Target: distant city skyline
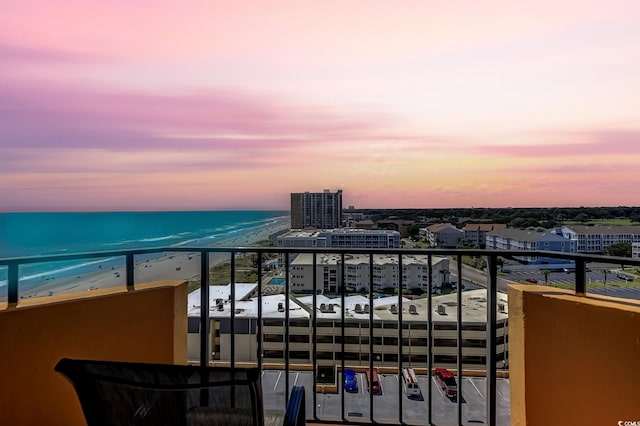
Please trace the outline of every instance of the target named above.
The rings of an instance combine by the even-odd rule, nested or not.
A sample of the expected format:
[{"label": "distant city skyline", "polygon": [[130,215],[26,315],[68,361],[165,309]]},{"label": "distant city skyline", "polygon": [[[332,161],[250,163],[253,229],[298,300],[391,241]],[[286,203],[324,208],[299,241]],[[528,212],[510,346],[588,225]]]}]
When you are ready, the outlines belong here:
[{"label": "distant city skyline", "polygon": [[5,0],[0,12],[0,211],[203,210],[230,209],[288,210],[291,193],[343,189],[345,206],[363,208],[550,207],[637,205],[640,176],[640,25],[640,2],[617,0],[606,2],[566,0],[456,2],[406,1],[402,5],[374,0],[305,2],[295,1],[176,2],[131,0],[126,2],[39,0]]}]

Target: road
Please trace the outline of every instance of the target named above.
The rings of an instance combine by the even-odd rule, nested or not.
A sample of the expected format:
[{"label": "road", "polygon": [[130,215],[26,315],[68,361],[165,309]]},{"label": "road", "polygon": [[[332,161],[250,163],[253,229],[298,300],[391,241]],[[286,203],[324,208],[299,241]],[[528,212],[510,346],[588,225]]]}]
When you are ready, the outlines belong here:
[{"label": "road", "polygon": [[[483,288],[487,288],[487,278],[484,272],[464,264],[462,264],[462,273],[463,281],[468,281],[477,285]],[[510,284],[517,284],[517,282],[503,278],[499,276],[497,278],[497,283],[498,291],[505,293],[507,292],[507,286]],[[452,276],[457,276],[457,261],[450,259],[450,270]]]}]

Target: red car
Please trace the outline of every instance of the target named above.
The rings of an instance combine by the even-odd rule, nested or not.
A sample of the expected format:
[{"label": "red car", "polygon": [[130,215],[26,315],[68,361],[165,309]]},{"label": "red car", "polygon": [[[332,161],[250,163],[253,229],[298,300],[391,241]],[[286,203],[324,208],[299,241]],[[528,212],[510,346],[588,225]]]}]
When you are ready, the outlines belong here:
[{"label": "red car", "polygon": [[528,278],[524,280],[527,281],[527,282],[535,284],[538,283],[538,280],[534,278]]},{"label": "red car", "polygon": [[445,368],[435,368],[435,374],[436,380],[438,384],[448,397],[457,397],[457,385],[455,377],[452,372]]}]

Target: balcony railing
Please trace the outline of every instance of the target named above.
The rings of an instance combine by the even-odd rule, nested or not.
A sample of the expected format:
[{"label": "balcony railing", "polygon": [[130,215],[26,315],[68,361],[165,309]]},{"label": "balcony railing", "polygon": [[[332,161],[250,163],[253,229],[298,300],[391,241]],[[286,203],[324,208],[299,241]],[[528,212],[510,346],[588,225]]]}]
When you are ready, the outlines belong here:
[{"label": "balcony railing", "polygon": [[[345,300],[347,293],[345,282],[345,255],[368,255],[369,270],[368,315],[368,369],[374,370],[375,337],[374,332],[374,256],[382,254],[397,257],[398,272],[402,270],[404,256],[426,256],[428,284],[426,288],[426,315],[422,319],[427,326],[427,361],[423,367],[431,384],[435,365],[433,357],[434,347],[433,257],[448,257],[456,261],[457,286],[459,290],[468,272],[463,267],[463,256],[483,257],[486,261],[485,279],[486,295],[486,362],[483,368],[486,378],[485,424],[497,425],[497,381],[499,360],[495,350],[498,343],[497,322],[498,304],[499,282],[498,258],[537,257],[571,261],[575,267],[575,294],[583,296],[587,293],[587,265],[593,263],[640,267],[640,259],[539,251],[499,251],[472,249],[390,249],[238,247],[218,248],[162,247],[151,249],[99,252],[24,258],[0,259],[0,268],[7,268],[7,301],[10,306],[19,304],[20,266],[38,263],[118,257],[124,257],[124,281],[128,289],[135,290],[135,256],[164,253],[187,252],[200,254],[200,277],[199,363],[206,364],[211,363],[210,314],[210,254],[215,253],[228,253],[230,262],[229,335],[235,337],[236,315],[236,256],[243,254],[256,254],[260,260],[257,264],[257,317],[256,322],[257,366],[263,370],[263,281],[264,271],[262,259],[266,254],[279,254],[284,260],[284,356],[283,363],[285,386],[284,402],[288,400],[291,386],[289,373],[292,369],[290,350],[292,346],[290,331],[290,271],[292,256],[305,253],[312,255],[312,270],[316,271],[319,266],[318,257],[327,254],[338,255],[341,281],[336,295],[340,301],[339,340],[341,353],[345,354],[345,316]],[[318,345],[324,345],[318,335],[318,294],[322,292],[318,282],[318,274],[314,273],[312,279],[310,319],[312,337],[311,364],[314,388],[306,391],[311,394],[313,409],[307,412],[310,421],[335,423],[336,419],[323,419],[317,414],[318,384],[316,372],[318,368]],[[403,310],[397,310],[397,365],[395,369],[398,379],[397,418],[383,421],[374,417],[374,394],[368,394],[369,416],[361,421],[373,423],[405,423],[403,403]],[[457,309],[455,324],[455,368],[459,396],[463,391],[463,309]],[[433,386],[428,386],[426,390],[427,419],[427,424],[433,424]],[[360,422],[347,415],[344,391],[339,391],[340,405],[340,421],[345,423]],[[236,338],[231,338],[229,345],[229,365],[236,368]],[[456,398],[456,425],[463,422],[463,398]],[[390,283],[398,289],[397,302],[401,308],[403,303],[403,284],[398,273],[397,283]],[[340,371],[345,371],[348,362],[343,355],[339,363]],[[462,291],[456,291],[456,305],[462,307]],[[342,388],[342,379],[337,379],[338,389]]]}]

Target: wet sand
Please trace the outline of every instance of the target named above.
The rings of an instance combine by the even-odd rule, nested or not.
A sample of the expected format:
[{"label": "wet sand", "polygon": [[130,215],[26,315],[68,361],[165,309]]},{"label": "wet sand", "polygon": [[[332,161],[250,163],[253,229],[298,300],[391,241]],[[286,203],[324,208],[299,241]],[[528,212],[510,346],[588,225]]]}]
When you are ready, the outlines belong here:
[{"label": "wet sand", "polygon": [[[187,280],[200,276],[200,253],[174,252],[156,259],[137,262],[134,266],[134,284],[163,280]],[[27,298],[47,296],[55,294],[84,291],[90,291],[95,289],[122,286],[126,285],[123,259],[122,265],[113,269],[97,269],[96,272],[82,275],[52,279],[45,284],[27,292],[19,294],[22,299]],[[267,240],[270,235],[282,229],[282,225],[278,224],[236,237],[220,240],[216,246],[221,247],[250,247],[256,245],[259,241]],[[230,261],[230,253],[210,253],[210,267]]]}]

